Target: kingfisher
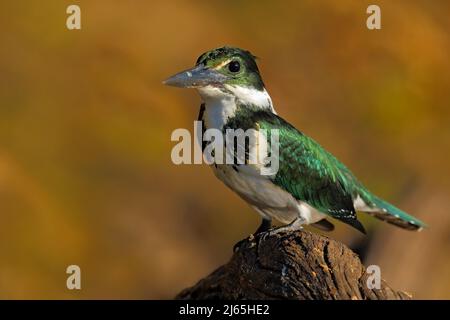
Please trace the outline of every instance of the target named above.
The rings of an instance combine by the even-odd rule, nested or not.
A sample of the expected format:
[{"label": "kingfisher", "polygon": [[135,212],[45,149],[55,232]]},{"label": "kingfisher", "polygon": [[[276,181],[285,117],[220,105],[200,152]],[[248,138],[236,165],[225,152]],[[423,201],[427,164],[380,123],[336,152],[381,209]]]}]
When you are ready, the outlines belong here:
[{"label": "kingfisher", "polygon": [[419,231],[424,227],[424,223],[370,192],[345,165],[311,138],[296,128],[277,114],[271,98],[266,89],[256,62],[256,57],[248,51],[235,47],[224,46],[204,53],[198,58],[195,67],[178,73],[164,81],[165,85],[184,88],[196,88],[202,100],[198,118],[204,129],[214,128],[224,133],[229,129],[277,130],[279,159],[278,170],[274,175],[262,175],[256,165],[242,164],[210,164],[215,176],[244,200],[262,217],[262,221],[255,234],[271,230],[273,219],[285,225],[277,229],[286,231],[301,229],[303,225],[310,225],[324,231],[331,231],[335,228],[329,218],[337,219],[366,234],[365,229],[357,218],[356,212],[364,212],[403,229]]}]

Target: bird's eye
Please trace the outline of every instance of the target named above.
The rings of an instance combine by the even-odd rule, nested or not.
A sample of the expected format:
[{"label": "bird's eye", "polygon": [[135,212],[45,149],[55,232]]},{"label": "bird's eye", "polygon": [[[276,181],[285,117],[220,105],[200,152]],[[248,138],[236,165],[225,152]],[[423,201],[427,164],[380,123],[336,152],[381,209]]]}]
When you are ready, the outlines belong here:
[{"label": "bird's eye", "polygon": [[229,71],[234,73],[239,72],[240,68],[240,64],[239,62],[235,60],[236,61],[231,61],[228,65],[228,67]]}]

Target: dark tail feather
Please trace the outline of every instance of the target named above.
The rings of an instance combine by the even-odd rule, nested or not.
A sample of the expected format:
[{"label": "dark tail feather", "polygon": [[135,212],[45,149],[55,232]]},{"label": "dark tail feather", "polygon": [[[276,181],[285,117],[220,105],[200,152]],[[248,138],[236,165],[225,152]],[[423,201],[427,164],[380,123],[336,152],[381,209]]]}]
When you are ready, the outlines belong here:
[{"label": "dark tail feather", "polygon": [[423,222],[416,218],[399,209],[387,202],[375,196],[372,200],[378,210],[376,211],[369,210],[365,212],[379,219],[407,230],[419,231],[426,226]]},{"label": "dark tail feather", "polygon": [[338,219],[350,225],[358,230],[364,234],[367,234],[365,229],[363,225],[358,221],[356,217],[352,218],[340,218]]}]

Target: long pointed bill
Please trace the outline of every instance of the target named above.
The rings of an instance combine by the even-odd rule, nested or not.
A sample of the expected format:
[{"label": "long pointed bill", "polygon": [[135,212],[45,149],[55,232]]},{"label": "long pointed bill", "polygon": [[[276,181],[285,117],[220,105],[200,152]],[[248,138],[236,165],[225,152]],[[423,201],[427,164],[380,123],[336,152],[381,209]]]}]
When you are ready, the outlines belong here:
[{"label": "long pointed bill", "polygon": [[200,65],[191,69],[180,72],[162,82],[163,84],[171,86],[186,88],[192,88],[203,87],[209,85],[219,85],[229,78],[213,69],[209,69],[202,65]]}]

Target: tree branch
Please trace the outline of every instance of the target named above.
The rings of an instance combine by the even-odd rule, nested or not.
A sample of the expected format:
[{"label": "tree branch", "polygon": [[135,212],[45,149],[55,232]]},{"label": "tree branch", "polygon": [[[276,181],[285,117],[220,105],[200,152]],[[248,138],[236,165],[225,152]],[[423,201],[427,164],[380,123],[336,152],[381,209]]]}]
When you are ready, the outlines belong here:
[{"label": "tree branch", "polygon": [[373,300],[394,299],[411,299],[410,295],[404,292],[392,290],[382,279],[380,289],[369,289],[366,283],[369,275],[365,272],[365,268],[356,254],[343,244],[323,236],[301,230],[290,233],[264,233],[255,237],[251,236],[243,241],[238,251],[234,253],[230,261],[192,287],[185,289],[177,295],[176,299],[297,299],[301,300],[310,299],[369,299]]}]

